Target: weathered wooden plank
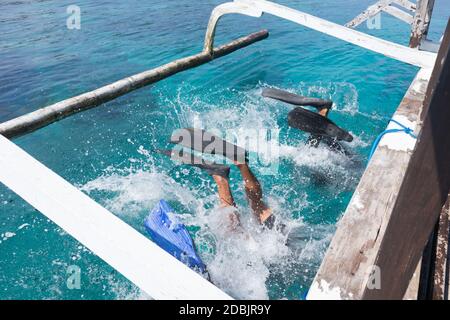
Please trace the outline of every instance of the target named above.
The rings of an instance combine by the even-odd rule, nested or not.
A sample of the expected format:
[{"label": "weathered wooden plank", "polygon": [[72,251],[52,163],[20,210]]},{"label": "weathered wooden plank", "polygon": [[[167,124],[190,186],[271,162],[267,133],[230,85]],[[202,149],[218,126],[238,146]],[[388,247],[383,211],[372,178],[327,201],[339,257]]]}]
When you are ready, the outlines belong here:
[{"label": "weathered wooden plank", "polygon": [[151,70],[140,73],[118,81],[100,88],[40,109],[0,124],[0,133],[6,137],[11,138],[26,134],[78,112],[92,108],[130,92],[151,84],[155,83],[175,74],[201,65],[245,47],[268,37],[268,30],[262,30],[262,31],[246,36],[214,49],[212,55],[205,52],[177,60]]},{"label": "weathered wooden plank", "polygon": [[[375,265],[375,260],[398,193],[408,165],[414,145],[414,141],[409,141],[405,134],[400,134],[390,139],[392,146],[381,141],[358,185],[342,219],[338,223],[338,227],[309,292],[308,299],[362,299],[365,288],[369,281],[369,274]],[[430,77],[430,71],[422,69],[416,76],[394,115],[393,118],[410,127],[417,133],[420,131],[421,125],[419,119],[427,85]],[[395,145],[395,139],[401,142],[405,139],[406,144]]]},{"label": "weathered wooden plank", "polygon": [[412,156],[394,207],[375,262],[383,271],[382,290],[365,290],[363,298],[401,298],[405,291],[408,283],[421,256],[422,251],[437,221],[443,206],[447,199],[450,188],[450,134],[448,127],[450,121],[450,18],[430,82],[426,93],[423,110],[420,118],[423,123],[423,128]]},{"label": "weathered wooden plank", "polygon": [[[450,185],[450,135],[447,127],[450,122],[449,92],[450,88],[448,51],[450,47],[450,23],[449,23],[432,78],[428,82],[430,70],[421,70],[413,82],[393,118],[412,128],[416,134],[421,132],[415,151],[412,153],[416,143],[406,135],[402,134],[382,140],[361,180],[341,221],[311,288],[308,299],[332,298],[349,299],[401,299],[404,295],[438,215],[446,198]],[[370,275],[376,266],[381,274],[379,287],[368,286],[372,280]]]},{"label": "weathered wooden plank", "polygon": [[416,10],[413,22],[411,28],[411,33],[409,46],[412,48],[418,48],[420,45],[422,40],[427,38],[428,31],[434,6],[434,0],[417,0]]},{"label": "weathered wooden plank", "polygon": [[432,300],[448,300],[448,294],[447,290],[449,277],[449,250],[450,218],[450,193],[443,208],[439,219],[439,223],[436,242],[435,265],[434,270],[433,289]]}]

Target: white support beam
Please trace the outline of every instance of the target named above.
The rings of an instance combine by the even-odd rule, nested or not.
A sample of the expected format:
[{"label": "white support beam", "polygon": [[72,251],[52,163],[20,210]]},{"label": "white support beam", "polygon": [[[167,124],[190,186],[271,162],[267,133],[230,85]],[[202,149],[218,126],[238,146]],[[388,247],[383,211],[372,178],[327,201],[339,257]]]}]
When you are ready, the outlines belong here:
[{"label": "white support beam", "polygon": [[409,24],[411,24],[412,23],[414,19],[413,16],[402,10],[396,7],[390,5],[385,7],[381,10]]},{"label": "white support beam", "polygon": [[[397,60],[423,68],[433,68],[436,58],[436,54],[431,52],[421,51],[378,38],[314,16],[276,3],[264,0],[235,0],[236,5],[247,4],[257,10],[277,16],[331,36]],[[209,28],[215,27],[210,25]]]},{"label": "white support beam", "polygon": [[407,5],[404,1],[382,0],[371,6],[345,25],[346,27],[353,28],[359,25],[365,21],[377,15],[382,11],[387,13],[409,24],[413,23],[413,16],[395,6],[392,6],[393,3],[400,5],[402,4]]},{"label": "white support beam", "polygon": [[0,181],[64,230],[149,295],[155,299],[232,299],[228,295],[180,262],[130,226],[101,206],[6,138],[0,135]]},{"label": "white support beam", "polygon": [[380,13],[383,9],[384,8],[390,5],[393,1],[394,0],[383,0],[379,1],[373,5],[369,6],[368,8],[345,25],[346,27],[350,28],[354,28],[358,26],[365,21],[375,16]]},{"label": "white support beam", "polygon": [[393,2],[403,7],[409,11],[411,12],[415,12],[416,8],[416,4],[410,1],[406,0],[394,0]]}]

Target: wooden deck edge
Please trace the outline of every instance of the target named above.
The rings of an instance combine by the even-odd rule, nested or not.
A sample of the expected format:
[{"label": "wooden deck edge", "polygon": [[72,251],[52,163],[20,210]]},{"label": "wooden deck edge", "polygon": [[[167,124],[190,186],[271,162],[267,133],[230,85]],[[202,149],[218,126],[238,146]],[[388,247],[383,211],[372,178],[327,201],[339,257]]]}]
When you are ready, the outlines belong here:
[{"label": "wooden deck edge", "polygon": [[[404,132],[388,133],[381,141],[364,174],[338,227],[323,261],[309,292],[308,299],[399,299],[403,298],[428,240],[435,227],[447,198],[450,187],[450,135],[448,129],[450,118],[450,110],[448,106],[450,91],[450,18],[449,20],[434,69],[421,69],[414,80],[393,117],[396,121],[413,130],[417,139]],[[388,129],[396,128],[392,121]]]},{"label": "wooden deck edge", "polygon": [[436,246],[434,256],[434,264],[432,288],[432,294],[431,299],[436,300],[448,300],[449,278],[450,267],[449,258],[450,254],[449,250],[450,224],[450,194],[442,210],[437,227]]},{"label": "wooden deck edge", "polygon": [[[314,280],[307,298],[311,300],[322,299],[361,299],[363,295],[371,273],[376,272],[375,260],[394,205],[409,163],[415,144],[415,140],[404,133],[395,133],[381,141],[366,170],[340,222],[319,270]],[[421,69],[411,84],[399,106],[392,118],[412,128],[416,134],[420,132],[422,124],[420,118],[426,90],[431,74],[431,69]]]}]

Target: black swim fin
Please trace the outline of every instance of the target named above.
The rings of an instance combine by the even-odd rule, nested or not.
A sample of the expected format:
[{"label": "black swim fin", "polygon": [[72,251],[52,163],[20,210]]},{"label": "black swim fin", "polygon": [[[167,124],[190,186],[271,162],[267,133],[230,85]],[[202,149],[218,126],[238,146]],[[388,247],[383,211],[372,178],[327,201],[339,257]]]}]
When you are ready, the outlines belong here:
[{"label": "black swim fin", "polygon": [[216,175],[221,176],[225,178],[229,178],[230,167],[226,165],[219,164],[207,161],[203,159],[197,157],[190,153],[186,152],[182,150],[167,150],[157,149],[156,152],[163,154],[171,158],[172,160],[180,162],[183,164],[194,166],[204,170],[210,175]]},{"label": "black swim fin", "polygon": [[333,102],[330,100],[321,99],[317,98],[311,98],[302,96],[288,92],[283,90],[272,88],[265,88],[262,92],[262,96],[278,100],[287,103],[300,106],[310,106],[314,107],[319,110],[324,108],[331,109]]},{"label": "black swim fin", "polygon": [[245,149],[224,140],[204,130],[191,128],[184,128],[176,131],[171,137],[170,142],[176,144],[204,153],[219,155],[226,157],[232,161],[242,163],[248,162],[248,153]]},{"label": "black swim fin", "polygon": [[322,136],[326,136],[349,142],[353,141],[353,136],[349,133],[343,129],[339,127],[334,123],[326,117],[311,111],[305,109],[300,107],[298,107],[289,112],[288,117],[288,122],[289,126],[293,127],[312,134]]}]

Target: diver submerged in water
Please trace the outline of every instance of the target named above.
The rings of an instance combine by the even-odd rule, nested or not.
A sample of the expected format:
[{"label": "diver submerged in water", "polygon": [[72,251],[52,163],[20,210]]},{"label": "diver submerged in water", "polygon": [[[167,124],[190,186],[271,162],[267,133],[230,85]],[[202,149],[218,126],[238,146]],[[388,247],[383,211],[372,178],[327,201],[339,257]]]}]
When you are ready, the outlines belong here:
[{"label": "diver submerged in water", "polygon": [[[251,208],[257,220],[264,228],[273,229],[287,236],[288,231],[286,225],[277,220],[272,209],[264,202],[261,184],[250,169],[246,150],[223,140],[203,130],[190,128],[177,130],[171,138],[171,143],[203,153],[218,154],[230,159],[239,170],[243,180],[245,192]],[[277,89],[264,89],[263,96],[268,97],[299,106],[311,106],[317,108],[318,114],[298,106],[288,114],[288,122],[290,126],[312,134],[308,140],[308,144],[313,147],[317,147],[321,142],[325,142],[332,150],[349,155],[339,141],[351,142],[353,138],[348,132],[340,128],[327,118],[332,105],[332,101],[300,96]],[[146,221],[146,227],[155,242],[161,247],[189,266],[210,278],[207,270],[197,253],[193,241],[185,227],[181,224],[175,223],[175,228],[172,224],[174,219],[167,215],[172,210],[168,204],[161,200],[159,204],[152,212]],[[216,183],[218,196],[221,208],[227,208],[228,220],[228,228],[229,232],[242,231],[239,215],[230,186],[229,178],[230,166],[207,161],[181,149],[176,148],[172,150],[157,150],[158,152],[166,155],[175,161],[202,169],[210,175]]]},{"label": "diver submerged in water", "polygon": [[[330,149],[344,154],[349,155],[348,151],[345,149],[339,141],[351,142],[354,138],[347,131],[339,127],[328,118],[328,116],[333,104],[332,100],[326,100],[322,99],[305,97],[281,90],[272,88],[267,88],[263,90],[262,95],[264,97],[275,99],[283,102],[298,106],[288,113],[288,124],[292,127],[311,134],[306,143],[312,147],[317,147],[323,141]],[[310,106],[316,108],[316,113],[301,107],[303,106]]]},{"label": "diver submerged in water", "polygon": [[[269,229],[273,229],[276,225],[278,230],[285,232],[285,226],[280,223],[275,224],[275,217],[272,211],[263,200],[263,193],[261,185],[254,174],[249,167],[246,150],[223,140],[203,130],[190,128],[180,130],[172,136],[171,142],[175,144],[196,150],[203,153],[219,154],[229,158],[240,171],[243,181],[246,195],[255,217],[260,224]],[[230,186],[229,180],[230,166],[221,164],[213,163],[197,157],[190,153],[183,150],[177,150],[159,150],[157,151],[168,156],[175,161],[202,169],[212,177],[217,186],[217,190],[221,208],[232,208],[236,210],[230,210],[230,229],[235,231],[240,225],[239,216],[232,192]]]},{"label": "diver submerged in water", "polygon": [[[246,150],[223,140],[212,134],[200,129],[187,128],[178,130],[171,138],[171,143],[198,151],[202,153],[220,154],[231,160],[238,168],[243,179],[245,192],[250,205],[259,223],[270,229],[275,226],[275,217],[272,211],[263,200],[263,194],[261,185],[249,167]],[[318,114],[298,106],[288,113],[288,125],[311,134],[308,140],[308,144],[314,147],[318,146],[320,142],[325,142],[332,150],[347,153],[345,149],[338,141],[352,142],[353,138],[348,132],[342,129],[327,118],[333,103],[331,100],[304,97],[278,89],[266,88],[261,95],[299,106],[311,106],[317,108]],[[236,208],[229,182],[230,166],[208,162],[182,150],[162,150],[158,152],[165,154],[174,160],[204,169],[213,179],[217,185],[218,194],[220,201],[221,207],[229,207]],[[235,213],[230,218],[237,227],[239,223],[239,214]],[[279,223],[278,228],[285,229],[283,225]]]},{"label": "diver submerged in water", "polygon": [[[171,142],[183,147],[192,149],[203,153],[218,154],[229,158],[239,170],[243,179],[245,192],[248,200],[256,219],[264,228],[274,229],[286,236],[288,230],[284,224],[276,220],[272,210],[263,200],[263,194],[261,185],[249,167],[247,154],[246,150],[223,140],[203,130],[190,128],[178,130],[171,138]],[[169,205],[162,199],[146,220],[145,225],[152,238],[159,246],[194,270],[198,272],[211,281],[211,278],[206,266],[202,261],[197,252],[196,247],[185,226],[177,221],[173,215],[169,215],[169,212],[173,212]],[[238,210],[230,186],[229,178],[230,166],[211,162],[195,156],[191,152],[187,152],[183,149],[175,148],[171,150],[156,150],[157,152],[168,156],[173,160],[179,163],[200,168],[210,175],[216,183],[220,207],[226,215],[227,222],[225,227],[227,232],[244,234],[247,239],[251,239],[250,234],[246,233],[242,227]]]}]

